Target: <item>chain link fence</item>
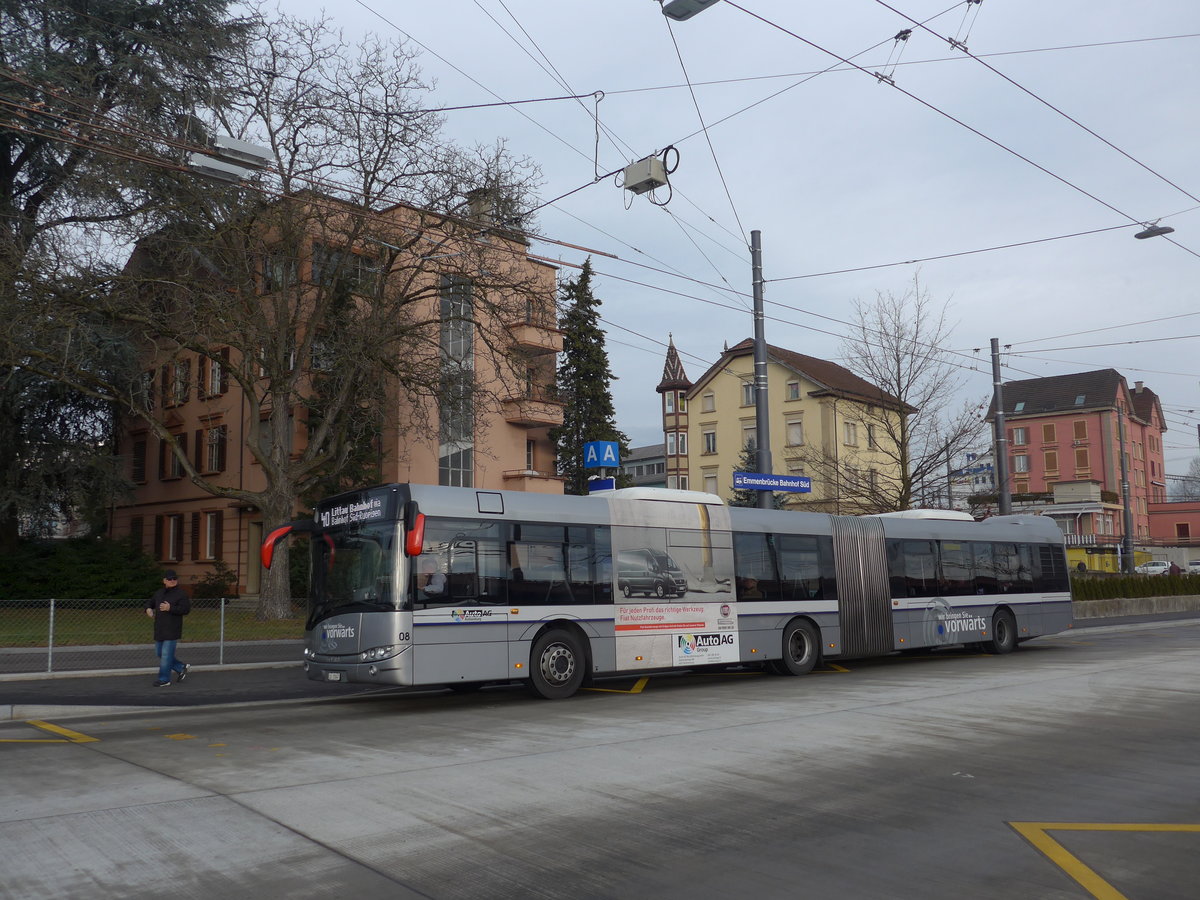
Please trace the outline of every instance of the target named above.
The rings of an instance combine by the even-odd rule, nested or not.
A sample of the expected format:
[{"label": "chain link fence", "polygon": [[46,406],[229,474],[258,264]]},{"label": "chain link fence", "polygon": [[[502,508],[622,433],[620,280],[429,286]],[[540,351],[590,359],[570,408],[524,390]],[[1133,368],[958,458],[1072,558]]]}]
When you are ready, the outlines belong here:
[{"label": "chain link fence", "polygon": [[[146,599],[98,600],[78,599],[0,600],[0,674],[52,673],[141,668],[155,664],[152,621],[145,615]],[[177,648],[177,656],[190,664],[219,665],[300,661],[302,657],[304,601],[292,601],[292,618],[264,621],[257,619],[255,601],[221,599],[193,599],[191,612],[184,620],[184,635]]]}]

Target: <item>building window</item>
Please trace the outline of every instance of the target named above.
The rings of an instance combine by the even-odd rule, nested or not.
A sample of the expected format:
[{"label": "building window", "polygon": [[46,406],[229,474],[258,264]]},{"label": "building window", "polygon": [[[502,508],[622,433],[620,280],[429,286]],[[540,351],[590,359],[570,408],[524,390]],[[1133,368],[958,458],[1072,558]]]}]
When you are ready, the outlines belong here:
[{"label": "building window", "polygon": [[1177,523],[1175,527],[1176,535],[1177,538],[1186,539],[1190,540],[1190,523]]},{"label": "building window", "polygon": [[679,480],[677,476],[673,475],[667,476],[667,485],[666,485],[668,489],[677,489]]},{"label": "building window", "polygon": [[874,450],[878,450],[878,444],[876,438],[876,426],[872,424],[867,424],[867,435],[868,449]]},{"label": "building window", "polygon": [[274,252],[263,256],[262,267],[263,287],[264,293],[271,293],[288,288],[297,282],[297,267],[295,259],[280,252]]},{"label": "building window", "polygon": [[673,432],[668,432],[666,435],[666,455],[669,457],[677,455],[677,433]]},{"label": "building window", "polygon": [[1075,450],[1075,468],[1079,471],[1085,471],[1090,468],[1089,449],[1081,448]]},{"label": "building window", "polygon": [[680,490],[689,490],[689,481],[687,475],[680,475],[678,481]]},{"label": "building window", "polygon": [[205,513],[204,552],[204,558],[211,560],[221,559],[221,551],[223,524],[223,514],[219,511]]},{"label": "building window", "polygon": [[177,562],[182,560],[184,529],[184,517],[180,515],[167,515],[160,518],[163,541],[161,545],[160,558],[165,561]]},{"label": "building window", "polygon": [[703,450],[701,451],[705,454],[712,454],[716,453],[717,449],[716,435],[715,431],[705,431],[702,435]]},{"label": "building window", "polygon": [[671,414],[675,412],[675,391],[666,391],[664,394],[664,413]]},{"label": "building window", "polygon": [[[474,360],[473,285],[468,279],[443,277],[441,281],[440,312],[441,323],[440,344],[442,353],[441,396],[439,407],[439,485],[473,487],[473,444],[475,413],[473,364]],[[531,386],[527,383],[524,387],[527,392]]]},{"label": "building window", "polygon": [[682,391],[680,392],[678,398],[677,404],[679,413],[683,414],[687,412],[687,400]]},{"label": "building window", "polygon": [[1025,427],[1014,427],[1011,432],[1012,438],[1012,442],[1014,446],[1025,446],[1028,442],[1028,429]]},{"label": "building window", "polygon": [[786,387],[786,392],[787,400],[800,400],[800,385],[799,381],[788,381]]},{"label": "building window", "polygon": [[754,384],[751,382],[744,382],[741,387],[742,391],[742,395],[741,406],[753,406],[755,402]]},{"label": "building window", "polygon": [[681,431],[678,435],[678,456],[687,456],[687,434]]},{"label": "building window", "polygon": [[143,373],[140,384],[140,400],[144,408],[148,411],[153,411],[155,408],[155,383],[156,377],[155,372],[152,370]]},{"label": "building window", "polygon": [[1014,481],[1014,492],[1019,494],[1028,493],[1029,489],[1029,481]]},{"label": "building window", "polygon": [[755,424],[743,425],[743,449],[752,449],[756,447],[757,443],[757,432]]},{"label": "building window", "polygon": [[1058,472],[1058,455],[1056,451],[1048,451],[1044,453],[1044,464],[1046,472]]},{"label": "building window", "polygon": [[1056,426],[1052,423],[1046,423],[1042,425],[1042,437],[1043,443],[1056,443]]},{"label": "building window", "polygon": [[535,455],[536,441],[527,439],[526,442],[525,465],[527,471],[536,471],[535,460]]},{"label": "building window", "polygon": [[715,395],[711,391],[702,395],[702,412],[715,412]]},{"label": "building window", "polygon": [[131,470],[131,480],[137,484],[142,484],[146,482],[146,470],[147,440],[143,437],[134,440],[132,447]]},{"label": "building window", "polygon": [[160,480],[180,479],[184,473],[181,455],[187,454],[187,434],[179,434],[174,436],[177,443],[179,452],[173,451],[171,445],[165,440],[159,440],[159,476]]},{"label": "building window", "polygon": [[1017,473],[1027,473],[1030,471],[1029,466],[1029,457],[1026,455],[1015,455],[1013,458],[1013,471]]},{"label": "building window", "polygon": [[1025,406],[1025,401],[1020,401],[1015,404],[1014,408],[1014,412],[1022,412]]},{"label": "building window", "polygon": [[1086,440],[1088,436],[1087,421],[1085,420],[1077,420],[1073,422],[1073,434],[1075,440]]},{"label": "building window", "polygon": [[788,446],[802,446],[804,442],[803,424],[802,419],[795,419],[786,422],[786,442]]},{"label": "building window", "polygon": [[373,294],[377,292],[380,282],[381,265],[378,259],[320,243],[314,243],[312,251],[312,281],[317,284],[333,288],[343,287],[348,291],[361,294]]},{"label": "building window", "polygon": [[712,494],[717,494],[718,490],[718,476],[715,474],[704,474],[703,479],[703,490]]},{"label": "building window", "polygon": [[858,446],[857,424],[852,422],[843,422],[843,441],[846,446]]},{"label": "building window", "polygon": [[189,361],[177,361],[162,367],[162,392],[164,406],[177,406],[186,403],[189,395],[190,365]]},{"label": "building window", "polygon": [[219,473],[225,471],[226,465],[226,434],[227,430],[225,425],[217,425],[204,431],[205,470],[210,473]]}]

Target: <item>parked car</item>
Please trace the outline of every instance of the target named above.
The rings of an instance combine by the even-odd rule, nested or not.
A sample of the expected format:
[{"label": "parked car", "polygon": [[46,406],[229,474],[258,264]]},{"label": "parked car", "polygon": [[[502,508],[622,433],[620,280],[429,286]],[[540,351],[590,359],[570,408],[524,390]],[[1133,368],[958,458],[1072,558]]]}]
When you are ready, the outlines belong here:
[{"label": "parked car", "polygon": [[1200,560],[1192,560],[1188,562],[1186,571],[1190,574],[1200,574]]},{"label": "parked car", "polygon": [[1154,575],[1165,575],[1169,574],[1171,564],[1167,561],[1159,560],[1153,560],[1134,567],[1136,572],[1141,574]]}]

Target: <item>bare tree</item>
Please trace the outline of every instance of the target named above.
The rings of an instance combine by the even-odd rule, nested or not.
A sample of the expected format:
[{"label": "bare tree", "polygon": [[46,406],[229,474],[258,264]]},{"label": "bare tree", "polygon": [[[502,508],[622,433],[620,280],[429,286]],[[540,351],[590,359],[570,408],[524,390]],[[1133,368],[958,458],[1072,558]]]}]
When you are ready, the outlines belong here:
[{"label": "bare tree", "polygon": [[839,511],[874,512],[909,509],[923,497],[934,496],[945,487],[947,464],[977,445],[985,427],[979,402],[961,402],[956,399],[966,379],[949,358],[948,345],[952,330],[944,304],[938,307],[916,277],[902,295],[880,292],[871,304],[855,300],[851,331],[839,348],[847,369],[879,389],[878,395],[857,397],[837,407],[842,422],[854,429],[854,441],[835,435],[831,443],[837,448],[806,448],[802,462],[806,471],[827,486],[828,493],[838,498]]},{"label": "bare tree", "polygon": [[[294,517],[306,497],[332,489],[373,464],[399,431],[439,435],[442,444],[473,434],[496,398],[485,393],[487,384],[513,383],[519,361],[510,356],[503,324],[522,318],[533,301],[553,307],[553,293],[527,260],[520,215],[535,174],[528,164],[512,161],[502,146],[465,150],[441,138],[439,117],[420,108],[425,86],[407,48],[372,40],[352,48],[325,24],[286,18],[264,23],[257,44],[225,61],[242,90],[211,126],[268,147],[279,161],[249,186],[196,182],[189,202],[180,204],[101,290],[66,290],[54,299],[55,338],[37,349],[41,371],[117,403],[169,447],[184,475],[205,491],[260,509],[267,529]],[[171,406],[194,388],[217,416],[245,423],[246,446],[261,471],[261,484],[231,484],[200,469],[171,420]],[[125,379],[99,378],[85,366],[72,342],[75,322],[98,315],[123,339],[144,350],[155,370],[125,371]],[[286,554],[264,582],[259,613],[264,618],[288,614]],[[231,409],[220,379],[236,381],[247,408]]]}]

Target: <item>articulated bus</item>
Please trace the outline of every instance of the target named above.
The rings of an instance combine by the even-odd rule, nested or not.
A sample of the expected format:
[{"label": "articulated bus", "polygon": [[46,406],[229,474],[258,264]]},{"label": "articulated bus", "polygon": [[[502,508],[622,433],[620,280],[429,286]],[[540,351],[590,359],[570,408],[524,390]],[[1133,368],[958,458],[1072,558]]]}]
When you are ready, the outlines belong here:
[{"label": "articulated bus", "polygon": [[307,611],[304,664],[309,679],[393,685],[442,685],[464,691],[489,683],[522,680],[537,697],[565,698],[596,676],[713,666],[758,666],[781,675],[805,675],[822,659],[858,658],[962,643],[999,654],[1013,651],[1021,641],[1071,628],[1072,614],[1063,536],[1051,519],[1038,516],[999,516],[979,522],[908,513],[857,517],[728,507],[712,494],[652,488],[623,489],[576,497],[393,483],[334,497],[317,505],[313,518],[279,527],[262,544],[263,564],[269,567],[276,542],[293,532],[310,534],[311,590]]}]

